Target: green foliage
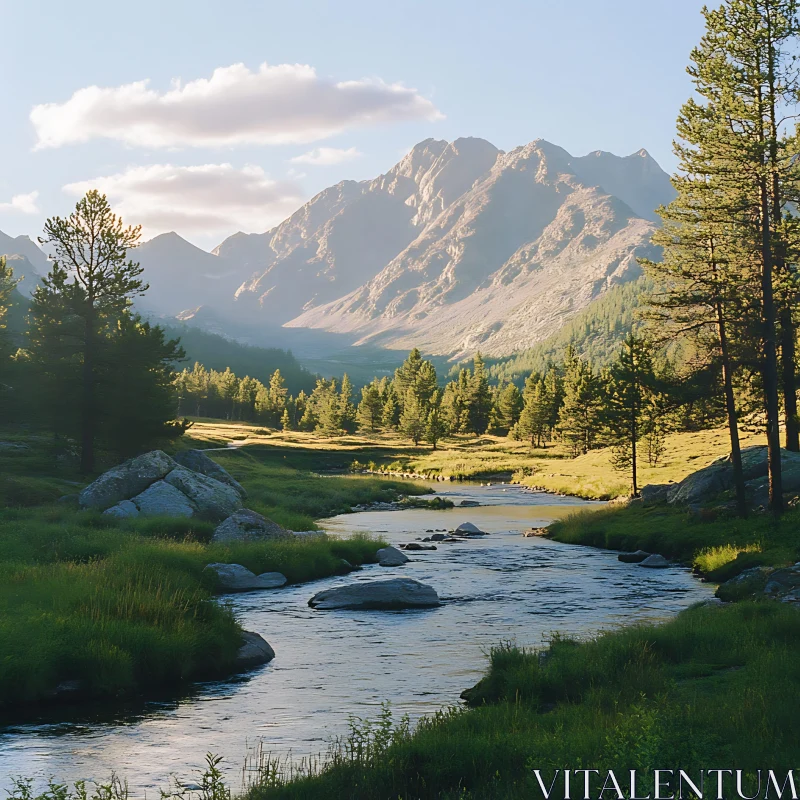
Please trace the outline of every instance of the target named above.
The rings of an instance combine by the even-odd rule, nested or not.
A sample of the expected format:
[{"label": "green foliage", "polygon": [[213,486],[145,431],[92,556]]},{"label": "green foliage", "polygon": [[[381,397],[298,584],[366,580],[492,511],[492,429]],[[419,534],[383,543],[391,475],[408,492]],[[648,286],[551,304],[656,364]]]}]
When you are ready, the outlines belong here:
[{"label": "green foliage", "polygon": [[279,369],[289,393],[295,394],[304,391],[310,394],[315,384],[315,376],[303,367],[291,353],[280,349],[246,345],[190,325],[164,325],[167,336],[180,339],[181,344],[186,352],[189,363],[201,363],[210,371],[214,370],[222,373],[227,367],[238,376],[249,376],[268,387],[272,375]]}]

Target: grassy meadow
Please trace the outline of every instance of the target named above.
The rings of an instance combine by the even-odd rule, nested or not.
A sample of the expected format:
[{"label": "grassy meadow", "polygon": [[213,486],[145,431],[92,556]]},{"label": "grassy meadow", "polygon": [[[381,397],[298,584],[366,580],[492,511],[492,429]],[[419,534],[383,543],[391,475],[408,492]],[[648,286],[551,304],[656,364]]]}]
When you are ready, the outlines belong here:
[{"label": "grassy meadow", "polygon": [[[247,445],[247,449],[256,445],[280,451],[288,464],[309,469],[346,469],[353,461],[395,472],[408,472],[457,479],[478,479],[500,476],[511,477],[525,485],[591,499],[605,500],[630,494],[630,477],[612,467],[610,449],[605,447],[572,459],[560,444],[534,449],[527,443],[490,435],[474,436],[460,435],[443,440],[435,451],[428,445],[415,446],[395,434],[379,433],[369,436],[359,434],[329,438],[312,433],[275,431],[244,423],[229,423],[216,420],[197,420],[187,435],[208,446]],[[639,484],[678,482],[692,472],[730,453],[727,429],[719,428],[693,432],[672,433],[667,437],[665,450],[657,466],[651,467],[644,458],[640,459]],[[743,431],[741,435],[742,447],[765,443],[761,434]]]},{"label": "grassy meadow", "polygon": [[[264,543],[210,545],[214,524],[196,520],[152,519],[118,520],[56,501],[83,486],[64,445],[28,431],[0,435],[0,708],[52,700],[60,684],[78,686],[83,697],[114,698],[182,684],[189,680],[229,673],[240,642],[240,631],[230,611],[212,600],[213,578],[202,570],[210,562],[240,563],[255,572],[280,571],[292,582],[309,581],[337,573],[343,558],[355,565],[373,561],[379,540],[318,538]],[[423,491],[412,483],[346,475],[324,477],[311,472],[313,459],[299,453],[293,458],[256,446],[243,451],[213,453],[249,491],[248,506],[297,531],[316,528],[315,518],[347,511],[351,505]],[[182,446],[196,446],[198,440],[187,440]]]}]

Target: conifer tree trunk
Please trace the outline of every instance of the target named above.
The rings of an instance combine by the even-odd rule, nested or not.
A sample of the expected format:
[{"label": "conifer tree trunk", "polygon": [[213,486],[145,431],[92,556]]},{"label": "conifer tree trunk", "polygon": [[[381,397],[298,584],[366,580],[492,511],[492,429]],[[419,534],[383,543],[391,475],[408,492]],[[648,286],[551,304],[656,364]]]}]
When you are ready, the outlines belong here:
[{"label": "conifer tree trunk", "polygon": [[763,340],[762,370],[764,385],[768,455],[769,489],[769,508],[776,513],[780,513],[783,509],[779,420],[779,394],[776,337],[776,314],[773,279],[773,264],[769,223],[770,217],[769,200],[766,186],[762,179],[760,188],[761,234],[761,289]]},{"label": "conifer tree trunk", "polygon": [[93,303],[90,297],[87,306],[84,330],[84,347],[82,371],[81,443],[80,471],[85,474],[90,473],[94,470],[95,409],[94,384],[94,367],[95,349],[94,312]]},{"label": "conifer tree trunk", "polygon": [[734,483],[736,499],[737,513],[744,518],[747,514],[747,505],[737,418],[732,378],[732,365],[729,350],[725,320],[721,302],[716,302],[716,309],[723,375],[726,410],[731,447],[731,458],[734,476]]}]

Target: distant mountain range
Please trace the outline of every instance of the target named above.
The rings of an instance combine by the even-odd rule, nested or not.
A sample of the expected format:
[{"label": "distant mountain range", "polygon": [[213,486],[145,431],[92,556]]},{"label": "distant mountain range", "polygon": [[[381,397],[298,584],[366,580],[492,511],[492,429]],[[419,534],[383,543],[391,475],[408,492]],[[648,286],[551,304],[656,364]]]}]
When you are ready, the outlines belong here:
[{"label": "distant mountain range", "polygon": [[[638,257],[657,255],[649,241],[656,224],[655,208],[675,196],[668,177],[644,149],[624,158],[600,151],[578,158],[541,139],[505,153],[483,139],[467,138],[448,142],[429,139],[417,145],[387,173],[367,182],[344,181],[319,193],[278,226],[262,234],[233,234],[209,254],[170,232],[146,242],[135,251],[151,289],[139,304],[150,312],[264,344],[277,335],[281,347],[298,337],[330,337],[339,349],[344,343],[396,349],[418,346],[426,353],[460,359],[478,350],[495,357],[527,348],[548,337],[605,291],[639,277]],[[0,251],[17,257],[28,284],[47,268],[43,254],[29,238],[0,236]]]}]

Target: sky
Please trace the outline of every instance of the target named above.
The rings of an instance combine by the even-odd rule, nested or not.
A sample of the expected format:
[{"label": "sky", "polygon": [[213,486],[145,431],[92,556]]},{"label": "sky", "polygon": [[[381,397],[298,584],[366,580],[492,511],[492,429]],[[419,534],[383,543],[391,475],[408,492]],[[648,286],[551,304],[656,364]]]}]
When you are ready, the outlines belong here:
[{"label": "sky", "polygon": [[286,0],[138,0],[134,3],[91,0],[0,0],[0,25],[4,33],[0,56],[0,232],[37,237],[47,216],[66,215],[89,187],[103,190],[126,222],[142,224],[144,239],[169,230],[208,250],[236,231],[261,232],[280,222],[317,192],[344,179],[366,180],[386,171],[416,143],[427,138],[483,137],[505,151],[541,137],[577,155],[601,149],[625,156],[645,147],[668,172],[676,166],[671,150],[676,114],[693,89],[684,68],[703,30],[700,0],[481,0]]}]

